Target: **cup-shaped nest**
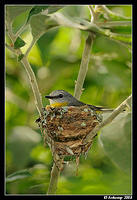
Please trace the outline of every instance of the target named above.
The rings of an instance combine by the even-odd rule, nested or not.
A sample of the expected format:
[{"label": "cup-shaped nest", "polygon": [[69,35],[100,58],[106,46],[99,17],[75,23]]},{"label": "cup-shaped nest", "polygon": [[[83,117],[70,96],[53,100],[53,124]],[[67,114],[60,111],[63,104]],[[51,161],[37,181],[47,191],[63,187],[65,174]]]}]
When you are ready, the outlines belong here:
[{"label": "cup-shaped nest", "polygon": [[86,105],[87,106],[76,107],[72,106],[64,107],[52,108],[44,109],[43,114],[43,116],[37,120],[36,120],[39,125],[44,133],[44,137],[48,137],[51,139],[52,143],[52,147],[54,144],[54,153],[55,153],[60,156],[68,156],[72,155],[79,156],[83,153],[85,154],[88,150],[90,147],[92,143],[92,141],[88,142],[85,144],[83,144],[83,141],[86,137],[102,120],[102,116],[96,112],[92,110]]}]

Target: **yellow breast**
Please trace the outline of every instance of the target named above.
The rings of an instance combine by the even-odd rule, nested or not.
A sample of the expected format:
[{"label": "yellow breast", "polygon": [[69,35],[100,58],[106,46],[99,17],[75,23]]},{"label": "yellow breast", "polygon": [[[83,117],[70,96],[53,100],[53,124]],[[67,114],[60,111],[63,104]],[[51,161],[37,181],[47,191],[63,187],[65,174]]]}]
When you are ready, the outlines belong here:
[{"label": "yellow breast", "polygon": [[56,107],[60,107],[67,106],[69,104],[66,102],[56,102],[52,104],[46,106],[46,108],[52,107],[55,108]]},{"label": "yellow breast", "polygon": [[60,107],[67,106],[69,104],[66,102],[56,102],[50,105],[52,107]]}]

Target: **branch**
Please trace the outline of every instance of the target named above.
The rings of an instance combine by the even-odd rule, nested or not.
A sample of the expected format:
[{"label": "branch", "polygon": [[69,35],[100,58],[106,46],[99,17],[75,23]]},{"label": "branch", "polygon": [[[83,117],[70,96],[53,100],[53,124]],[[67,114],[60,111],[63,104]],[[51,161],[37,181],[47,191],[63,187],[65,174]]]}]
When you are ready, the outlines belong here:
[{"label": "branch", "polygon": [[44,31],[41,32],[41,33],[34,37],[33,38],[33,39],[30,45],[26,51],[25,56],[27,57],[32,48],[37,41],[44,33]]},{"label": "branch", "polygon": [[82,59],[79,72],[77,80],[75,85],[75,89],[74,94],[75,98],[80,99],[81,93],[82,95],[82,90],[84,82],[87,72],[88,68],[88,64],[90,59],[91,48],[93,43],[93,37],[94,37],[92,33],[89,33],[88,37],[86,41],[85,46],[82,57]]},{"label": "branch", "polygon": [[21,63],[25,66],[24,67],[28,75],[31,85],[35,99],[36,103],[35,101],[36,107],[40,115],[43,113],[42,107],[43,109],[41,94],[40,94],[38,86],[35,75],[26,57],[24,56],[22,60],[21,59]]},{"label": "branch", "polygon": [[84,144],[88,143],[87,142],[88,140],[88,142],[93,139],[93,138],[99,130],[105,126],[106,125],[112,122],[119,114],[123,112],[123,110],[127,107],[129,107],[130,102],[132,99],[132,95],[130,95],[127,99],[120,104],[112,113],[110,116],[97,126],[96,126],[94,130],[88,134],[88,135],[84,140]]},{"label": "branch", "polygon": [[96,11],[101,10],[105,12],[110,19],[120,20],[124,19],[122,20],[132,20],[128,17],[126,17],[121,15],[117,13],[115,13],[113,12],[104,5],[97,5],[96,7]]},{"label": "branch", "polygon": [[30,45],[26,51],[25,54],[26,58],[27,57],[33,46],[36,42],[37,40],[33,38],[33,39]]},{"label": "branch", "polygon": [[124,26],[131,26],[132,24],[132,22],[130,21],[106,21],[108,22],[103,23],[105,22],[96,22],[96,26],[97,24],[98,26],[103,28],[104,27],[111,28],[117,26],[121,26],[119,27]]},{"label": "branch", "polygon": [[5,46],[11,51],[16,54],[17,54],[16,50],[12,47],[10,46],[6,43]]},{"label": "branch", "polygon": [[51,172],[51,176],[48,190],[47,194],[55,194],[56,192],[58,179],[60,174],[60,171],[59,170],[56,166],[54,162],[53,167]]},{"label": "branch", "polygon": [[[86,75],[87,74],[88,66],[90,58],[91,48],[93,43],[94,35],[93,33],[89,33],[87,38],[86,41],[82,57],[82,59],[79,72],[77,80],[75,86],[74,97],[78,99],[80,99],[80,97],[82,93],[83,86]],[[91,23],[96,20],[96,15],[92,6],[89,6],[89,7],[91,14]]]},{"label": "branch", "polygon": [[21,28],[16,32],[15,36],[16,38],[27,28],[28,24],[24,23],[23,27],[22,25]]},{"label": "branch", "polygon": [[91,22],[94,22],[96,19],[96,14],[92,5],[89,5],[88,7],[90,11],[91,15]]},{"label": "branch", "polygon": [[[38,86],[35,75],[28,61],[26,56],[24,56],[21,61],[21,63],[22,63],[24,67],[27,72],[28,76],[30,80],[31,85],[33,92],[36,102],[34,103],[36,103],[36,107],[40,115],[42,114],[42,110],[43,104],[42,106],[42,101]],[[16,36],[13,34],[12,29],[11,23],[8,23],[7,21],[7,30],[9,37],[14,45],[15,39],[16,41]],[[6,47],[12,51],[13,52],[17,54],[18,56],[22,54],[22,51],[19,49],[18,48],[15,52],[14,50],[15,49],[11,47],[6,44]]]},{"label": "branch", "polygon": [[[106,22],[106,28],[107,26],[109,27],[108,28],[107,30],[104,26],[104,29],[98,26],[96,21],[95,20],[93,24],[93,22],[89,22],[83,19],[78,18],[76,19],[72,19],[67,17],[67,18],[60,13],[56,13],[51,16],[51,19],[55,20],[59,25],[60,25],[76,28],[81,30],[88,31],[92,33],[103,35],[111,39],[114,39],[116,41],[118,40],[123,42],[126,41],[130,41],[130,39],[131,35],[125,34],[126,35],[121,34],[117,34],[110,31],[109,28],[112,28],[110,27],[108,25],[109,25],[111,26],[112,24],[114,25],[113,23],[111,24],[110,24]],[[103,27],[103,24],[102,25]]]},{"label": "branch", "polygon": [[15,40],[16,40],[16,36],[13,34],[12,29],[12,23],[7,21],[6,22],[6,29],[9,37],[13,44],[14,44]]}]

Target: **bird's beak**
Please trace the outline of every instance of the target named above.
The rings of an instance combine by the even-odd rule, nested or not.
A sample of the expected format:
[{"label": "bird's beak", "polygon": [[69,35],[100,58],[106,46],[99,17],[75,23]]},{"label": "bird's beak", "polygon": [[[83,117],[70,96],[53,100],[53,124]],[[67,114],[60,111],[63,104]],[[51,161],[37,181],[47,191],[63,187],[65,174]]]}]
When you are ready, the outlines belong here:
[{"label": "bird's beak", "polygon": [[49,95],[45,96],[45,98],[50,99],[54,98],[52,97],[54,96],[47,96]]},{"label": "bird's beak", "polygon": [[58,94],[57,96],[50,96],[46,95],[45,98],[50,99],[58,98]]}]

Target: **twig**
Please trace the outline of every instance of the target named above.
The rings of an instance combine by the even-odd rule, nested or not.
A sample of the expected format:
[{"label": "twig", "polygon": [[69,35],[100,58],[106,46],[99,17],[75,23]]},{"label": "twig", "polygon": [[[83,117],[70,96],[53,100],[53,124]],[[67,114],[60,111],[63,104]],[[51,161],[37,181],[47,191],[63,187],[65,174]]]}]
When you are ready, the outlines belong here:
[{"label": "twig", "polygon": [[[38,86],[35,75],[28,61],[26,56],[24,56],[21,61],[21,63],[22,63],[24,67],[27,72],[28,76],[29,77],[33,92],[36,102],[36,107],[40,115],[41,115],[43,111],[42,110],[43,104],[42,106],[42,101]],[[13,43],[13,45],[16,39],[15,35],[13,34],[12,29],[11,23],[8,23],[7,21],[7,30],[9,37]],[[6,45],[9,50],[10,48],[10,50],[18,55],[21,55],[22,53],[23,52],[19,49],[16,50],[16,53],[13,48],[7,45]]]},{"label": "twig", "polygon": [[91,22],[94,22],[96,19],[96,14],[92,5],[90,5],[88,6],[91,14]]},{"label": "twig", "polygon": [[27,57],[33,46],[36,42],[38,40],[35,40],[34,37],[30,45],[26,51],[25,54],[26,58]]},{"label": "twig", "polygon": [[[75,85],[75,89],[74,94],[75,98],[80,99],[80,97],[82,93],[83,86],[85,78],[87,73],[89,61],[90,59],[90,55],[91,49],[93,42],[94,38],[94,34],[93,33],[89,33],[85,45],[82,57],[82,59],[79,72],[77,80]],[[89,6],[89,7],[91,14],[91,23],[95,24],[92,22],[94,21],[95,23],[96,18],[94,10],[92,6]]]},{"label": "twig", "polygon": [[87,73],[89,60],[90,60],[90,55],[91,49],[93,42],[93,37],[94,37],[92,33],[89,33],[88,37],[86,41],[85,46],[82,57],[82,59],[79,72],[77,80],[75,85],[75,89],[74,94],[75,98],[80,99],[81,93],[82,95],[82,90],[85,78]]},{"label": "twig", "polygon": [[35,36],[32,41],[30,45],[26,51],[25,56],[27,57],[32,48],[37,41],[41,36],[42,34],[43,36],[44,31],[41,32],[41,33],[36,36],[38,37]]},{"label": "twig", "polygon": [[122,27],[123,26],[131,26],[132,24],[132,22],[130,21],[106,21],[105,23],[103,22],[96,22],[96,26],[97,24],[98,26],[103,28],[104,27],[110,28],[118,26]]},{"label": "twig", "polygon": [[42,107],[43,109],[41,94],[40,94],[38,86],[35,75],[27,59],[27,57],[23,57],[23,60],[22,58],[21,62],[24,66],[30,80],[30,81],[32,88],[34,96],[36,101],[35,103],[38,111],[40,115],[43,113]]},{"label": "twig", "polygon": [[[35,96],[36,104],[37,109],[40,115],[42,114],[42,107],[43,107],[42,103],[41,94],[40,94],[36,79],[35,75],[26,57],[24,56],[22,60],[21,59],[21,63],[22,63],[24,67],[27,72],[28,76],[29,77],[33,92],[34,96]],[[22,54],[21,50],[18,49],[18,51],[15,51],[13,48],[6,44],[6,47],[13,52],[18,55]]]},{"label": "twig", "polygon": [[7,22],[6,20],[6,27],[8,35],[13,44],[14,44],[14,43],[16,39],[16,38],[12,31],[12,23],[11,22]]},{"label": "twig", "polygon": [[128,17],[123,16],[117,13],[115,13],[113,12],[104,5],[97,5],[96,8],[96,10],[101,10],[105,12],[111,20],[111,18],[117,20],[123,20],[121,19],[126,20],[130,20],[130,18]]},{"label": "twig", "polygon": [[21,28],[16,32],[15,36],[16,38],[27,28],[28,24],[24,23],[23,27],[22,25]]},{"label": "twig", "polygon": [[100,129],[104,127],[106,125],[112,122],[116,116],[120,114],[126,107],[129,107],[131,99],[132,99],[132,95],[130,95],[127,99],[120,104],[112,113],[111,115],[100,124],[97,126],[96,126],[94,130],[88,134],[84,141],[84,144],[88,143],[87,142],[88,140],[88,142],[92,140],[92,139]]},{"label": "twig", "polygon": [[59,170],[56,166],[54,162],[53,167],[51,172],[51,176],[48,190],[47,194],[55,194],[56,192],[58,179],[60,174],[60,171]]},{"label": "twig", "polygon": [[10,46],[6,43],[5,46],[11,51],[16,54],[17,54],[17,52],[14,48]]}]

